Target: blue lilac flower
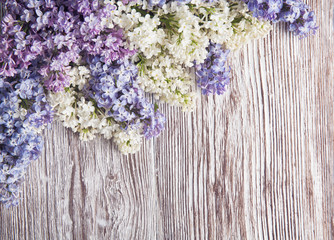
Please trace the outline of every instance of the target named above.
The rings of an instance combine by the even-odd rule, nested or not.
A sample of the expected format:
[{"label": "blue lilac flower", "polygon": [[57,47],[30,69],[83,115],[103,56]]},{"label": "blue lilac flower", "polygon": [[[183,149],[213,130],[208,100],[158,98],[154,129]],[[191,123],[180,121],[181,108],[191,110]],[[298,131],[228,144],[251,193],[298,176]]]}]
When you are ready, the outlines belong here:
[{"label": "blue lilac flower", "polygon": [[289,30],[293,32],[302,38],[315,33],[317,29],[315,15],[314,17],[314,12],[309,10],[309,6],[305,4],[300,0],[246,0],[249,10],[252,11],[254,16],[265,20],[269,20],[275,22],[285,22],[289,24]]},{"label": "blue lilac flower", "polygon": [[[6,204],[7,207],[17,205],[19,196],[20,188],[27,168],[32,161],[38,159],[43,145],[42,139],[37,130],[39,126],[46,124],[51,121],[52,115],[51,110],[48,106],[45,99],[44,92],[40,88],[39,82],[35,77],[28,74],[22,74],[22,76],[29,76],[29,78],[21,78],[21,74],[14,79],[0,77],[0,168],[0,202]],[[26,104],[27,114],[25,117],[20,115],[22,105]]]},{"label": "blue lilac flower", "polygon": [[221,45],[219,44],[210,43],[208,50],[208,55],[204,63],[196,66],[196,70],[197,80],[198,86],[202,89],[202,93],[206,95],[211,94],[215,94],[222,95],[226,89],[226,87],[229,83],[230,75],[229,77],[230,69],[225,66],[229,52],[228,50],[224,51]]},{"label": "blue lilac flower", "polygon": [[166,0],[148,0],[148,5],[152,7],[155,6],[157,6],[162,7],[165,3],[166,5]]},{"label": "blue lilac flower", "polygon": [[146,138],[147,139],[158,136],[164,128],[165,122],[166,121],[164,115],[158,111],[155,112],[155,117],[150,119],[150,121],[145,124],[144,127],[144,135]]},{"label": "blue lilac flower", "polygon": [[92,76],[88,86],[85,91],[87,91],[87,95],[95,101],[98,108],[102,109],[106,112],[107,116],[113,119],[126,129],[131,125],[131,129],[139,127],[143,124],[144,128],[143,133],[146,138],[150,138],[159,134],[163,130],[165,119],[163,115],[150,103],[145,99],[144,92],[139,87],[136,81],[138,71],[137,66],[127,60],[119,60],[118,62],[111,65],[103,61],[103,58],[96,58],[90,60],[90,68]]},{"label": "blue lilac flower", "polygon": [[250,11],[252,11],[254,16],[260,18],[267,20],[274,21],[277,17],[278,14],[281,10],[283,6],[283,0],[249,0],[248,3],[248,7]]}]

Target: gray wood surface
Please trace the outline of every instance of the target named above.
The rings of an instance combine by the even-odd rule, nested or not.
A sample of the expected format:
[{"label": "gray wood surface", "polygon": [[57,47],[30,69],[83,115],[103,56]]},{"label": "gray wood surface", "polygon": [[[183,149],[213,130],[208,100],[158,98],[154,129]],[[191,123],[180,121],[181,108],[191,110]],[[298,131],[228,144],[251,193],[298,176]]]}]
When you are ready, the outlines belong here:
[{"label": "gray wood surface", "polygon": [[308,0],[316,13],[320,27],[316,36],[301,40],[287,32],[283,25],[276,26],[269,36],[262,40],[253,42],[231,56],[230,61],[233,75],[229,91],[223,96],[200,98],[196,111],[187,115],[179,109],[160,104],[161,109],[167,116],[166,129],[158,139],[146,141],[138,154],[123,157],[110,141],[99,139],[86,143],[80,142],[77,135],[55,123],[50,131],[45,132],[45,148],[41,158],[30,166],[21,196],[22,200],[18,207],[10,209],[0,206],[0,239],[215,239],[334,239],[334,114],[333,110],[334,96],[334,51],[333,0]]}]

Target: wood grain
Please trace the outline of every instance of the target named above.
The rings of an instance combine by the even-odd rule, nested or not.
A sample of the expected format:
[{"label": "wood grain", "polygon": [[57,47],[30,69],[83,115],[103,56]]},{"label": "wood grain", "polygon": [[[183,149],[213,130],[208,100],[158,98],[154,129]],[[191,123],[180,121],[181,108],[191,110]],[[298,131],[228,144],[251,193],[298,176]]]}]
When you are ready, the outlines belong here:
[{"label": "wood grain", "polygon": [[42,157],[30,166],[23,189],[21,203],[17,208],[7,209],[0,205],[0,239],[205,239],[334,239],[334,114],[333,110],[334,96],[334,31],[333,20],[334,0],[308,0],[315,11],[320,25],[317,35],[301,40],[288,33],[284,25],[277,25],[268,37],[251,43],[231,56],[230,61],[233,73],[231,84],[228,92],[224,96],[200,97],[197,110],[190,114],[182,113],[180,109],[159,104],[167,118],[166,129],[158,139],[146,141],[138,154],[123,157],[109,141],[99,139],[86,143],[80,142],[77,135],[55,123],[50,131],[45,132],[45,147]]}]

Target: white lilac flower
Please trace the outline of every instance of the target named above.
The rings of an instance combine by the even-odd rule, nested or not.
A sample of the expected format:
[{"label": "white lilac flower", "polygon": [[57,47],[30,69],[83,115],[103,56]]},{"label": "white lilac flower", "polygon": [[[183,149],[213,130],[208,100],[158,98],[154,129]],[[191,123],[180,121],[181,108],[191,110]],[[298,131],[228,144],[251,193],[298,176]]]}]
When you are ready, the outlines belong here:
[{"label": "white lilac flower", "polygon": [[142,136],[138,129],[132,130],[134,129],[128,129],[128,131],[124,131],[120,130],[116,131],[114,135],[114,140],[116,143],[120,151],[124,154],[133,153],[137,152],[140,148],[142,144]]},{"label": "white lilac flower", "polygon": [[117,2],[117,7],[110,18],[126,31],[124,33],[129,41],[130,49],[137,49],[138,52],[134,59],[138,64],[140,70],[139,75],[139,84],[146,92],[153,93],[155,98],[183,108],[185,110],[192,110],[195,105],[195,82],[189,73],[191,67],[195,64],[202,64],[207,57],[208,53],[207,49],[210,42],[221,44],[224,48],[234,50],[239,48],[250,40],[265,36],[271,30],[269,22],[261,21],[251,16],[244,2],[224,1],[193,1],[189,4],[183,1],[152,2],[142,1],[131,2],[125,6],[122,2]]}]

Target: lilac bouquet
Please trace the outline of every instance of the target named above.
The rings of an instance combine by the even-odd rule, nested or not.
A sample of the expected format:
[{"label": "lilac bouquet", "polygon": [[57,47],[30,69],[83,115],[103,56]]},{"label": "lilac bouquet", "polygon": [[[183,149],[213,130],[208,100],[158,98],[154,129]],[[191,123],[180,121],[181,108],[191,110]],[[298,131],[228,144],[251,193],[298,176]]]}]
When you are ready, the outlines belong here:
[{"label": "lilac bouquet", "polygon": [[[314,33],[317,29],[314,14],[302,1],[280,0],[251,0],[247,1],[223,0],[189,0],[185,1],[159,0],[125,0],[121,1],[105,0],[1,0],[3,13],[1,17],[0,56],[0,202],[8,206],[18,205],[19,190],[27,168],[31,161],[38,159],[43,147],[42,132],[55,120],[62,122],[64,126],[78,133],[81,140],[90,140],[99,135],[112,140],[124,155],[138,151],[144,138],[149,139],[158,136],[164,128],[165,118],[158,108],[157,100],[163,101],[187,111],[194,108],[197,94],[196,85],[203,94],[223,94],[230,80],[230,67],[226,65],[229,52],[238,49],[251,40],[266,36],[271,29],[271,24],[279,21],[289,23],[289,29],[302,38]],[[194,80],[190,72],[195,67],[197,81]],[[153,95],[153,100],[146,97]]]}]

